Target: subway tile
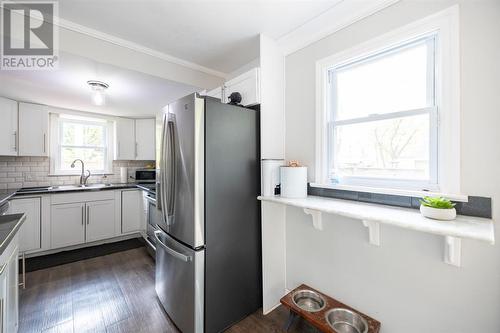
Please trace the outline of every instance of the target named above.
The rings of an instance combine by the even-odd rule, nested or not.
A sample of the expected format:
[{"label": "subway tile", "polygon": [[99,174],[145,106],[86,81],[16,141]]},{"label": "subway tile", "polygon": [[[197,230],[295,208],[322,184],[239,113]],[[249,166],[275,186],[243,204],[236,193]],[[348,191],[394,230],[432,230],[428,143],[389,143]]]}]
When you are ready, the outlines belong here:
[{"label": "subway tile", "polygon": [[15,189],[23,187],[23,184],[21,183],[8,183],[7,186],[8,189]]},{"label": "subway tile", "polygon": [[16,171],[21,172],[26,172],[30,171],[30,167],[24,166],[16,166]]},{"label": "subway tile", "polygon": [[7,165],[10,166],[21,166],[22,164],[22,162],[18,161],[11,161],[7,162]]},{"label": "subway tile", "polygon": [[7,177],[22,177],[23,175],[23,173],[21,172],[9,172],[8,174],[7,172]]}]

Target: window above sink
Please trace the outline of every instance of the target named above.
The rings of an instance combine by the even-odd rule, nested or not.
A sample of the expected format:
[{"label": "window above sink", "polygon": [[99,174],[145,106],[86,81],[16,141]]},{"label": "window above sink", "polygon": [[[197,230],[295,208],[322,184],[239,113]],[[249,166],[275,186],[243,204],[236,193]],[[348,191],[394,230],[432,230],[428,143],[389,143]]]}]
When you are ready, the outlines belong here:
[{"label": "window above sink", "polygon": [[82,171],[78,168],[71,168],[71,163],[76,159],[82,159],[85,163],[85,168],[89,170],[93,174],[108,174],[112,172],[113,140],[113,122],[107,119],[86,117],[64,114],[51,113],[50,117],[51,135],[50,155],[51,159],[51,174],[62,175],[80,175]]}]

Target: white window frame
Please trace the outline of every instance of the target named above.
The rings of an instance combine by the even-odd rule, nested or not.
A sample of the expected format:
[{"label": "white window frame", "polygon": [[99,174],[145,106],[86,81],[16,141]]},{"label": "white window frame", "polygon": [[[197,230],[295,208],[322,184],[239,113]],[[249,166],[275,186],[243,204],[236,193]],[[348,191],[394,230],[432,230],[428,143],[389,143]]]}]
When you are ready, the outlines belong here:
[{"label": "white window frame", "polygon": [[[97,121],[93,121],[92,118],[98,118],[90,115],[86,116],[77,115],[77,118],[66,117],[65,119],[64,114],[51,113],[51,128],[50,139],[51,137],[50,152],[51,161],[50,166],[50,175],[81,175],[81,169],[79,165],[73,169],[69,170],[64,170],[60,168],[61,154],[61,150],[64,145],[61,143],[62,133],[62,123],[71,123],[95,125],[105,127],[106,131],[105,130],[104,146],[98,148],[103,148],[105,151],[104,169],[100,170],[90,169],[91,174],[96,175],[112,174],[113,146],[113,139],[114,135],[113,126],[113,122],[109,120]],[[81,146],[83,148],[91,148],[94,146]],[[67,145],[65,146],[78,147],[80,146]]]},{"label": "white window frame", "polygon": [[[435,193],[446,193],[460,196],[460,102],[459,21],[459,10],[457,5],[349,49],[320,60],[316,64],[316,157],[315,180],[312,186],[375,192],[404,194],[406,190],[413,195],[417,192],[425,189]],[[331,184],[328,173],[328,164],[329,152],[328,148],[329,118],[329,70],[344,63],[350,63],[358,59],[362,59],[430,35],[436,35],[435,44],[435,69],[436,85],[434,89],[435,93],[437,132],[432,140],[437,140],[437,152],[430,152],[437,157],[437,170],[431,171],[435,173],[435,186],[416,182],[411,185],[407,182],[390,182],[358,177],[355,182],[336,184]],[[392,187],[394,191],[387,189]]]}]

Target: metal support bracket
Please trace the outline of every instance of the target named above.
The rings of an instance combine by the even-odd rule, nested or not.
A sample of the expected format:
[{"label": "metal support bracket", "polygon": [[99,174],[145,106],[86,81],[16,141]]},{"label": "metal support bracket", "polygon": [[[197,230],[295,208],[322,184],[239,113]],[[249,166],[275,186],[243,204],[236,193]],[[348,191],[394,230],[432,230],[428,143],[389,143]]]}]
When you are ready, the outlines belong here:
[{"label": "metal support bracket", "polygon": [[451,265],[459,267],[461,266],[461,238],[459,238],[451,236],[445,236],[444,257],[444,262]]},{"label": "metal support bracket", "polygon": [[305,214],[308,214],[312,216],[313,223],[313,227],[318,230],[323,230],[322,216],[322,212],[317,210],[307,209],[309,208],[304,208],[303,210]]},{"label": "metal support bracket", "polygon": [[368,228],[369,234],[369,243],[376,246],[380,246],[380,224],[379,222],[364,220],[362,222],[364,226]]}]

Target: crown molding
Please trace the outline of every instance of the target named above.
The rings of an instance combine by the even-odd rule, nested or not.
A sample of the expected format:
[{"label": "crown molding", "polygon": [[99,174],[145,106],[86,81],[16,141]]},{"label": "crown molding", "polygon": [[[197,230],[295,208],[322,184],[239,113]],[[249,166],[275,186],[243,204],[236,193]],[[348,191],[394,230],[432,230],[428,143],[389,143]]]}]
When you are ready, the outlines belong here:
[{"label": "crown molding", "polygon": [[126,48],[148,55],[182,66],[208,74],[223,78],[227,78],[228,74],[191,62],[170,55],[144,46],[94,29],[81,25],[65,19],[59,18],[58,21],[58,25],[62,28],[86,35],[98,39]]},{"label": "crown molding", "polygon": [[358,21],[371,15],[400,1],[401,0],[372,0],[368,1],[346,0],[342,0],[329,9],[292,31],[278,38],[277,42],[281,47],[285,56],[295,52],[308,46],[315,42],[328,36]]}]

